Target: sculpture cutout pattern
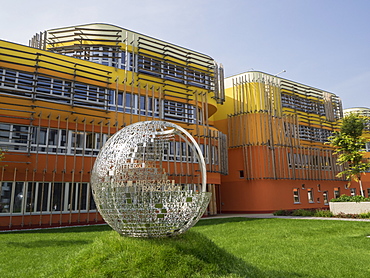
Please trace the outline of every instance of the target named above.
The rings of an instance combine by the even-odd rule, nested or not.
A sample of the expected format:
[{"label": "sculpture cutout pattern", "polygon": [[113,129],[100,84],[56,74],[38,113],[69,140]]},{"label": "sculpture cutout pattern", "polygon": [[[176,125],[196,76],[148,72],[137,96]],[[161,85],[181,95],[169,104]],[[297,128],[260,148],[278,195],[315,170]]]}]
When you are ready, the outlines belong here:
[{"label": "sculpture cutout pattern", "polygon": [[101,150],[96,160],[92,171],[91,180],[92,190],[97,207],[104,220],[116,231],[122,235],[136,237],[164,237],[183,233],[195,224],[204,213],[210,201],[211,193],[206,192],[206,172],[205,161],[199,146],[192,136],[183,128],[175,124],[163,121],[143,121],[128,126],[115,133],[106,143]]}]

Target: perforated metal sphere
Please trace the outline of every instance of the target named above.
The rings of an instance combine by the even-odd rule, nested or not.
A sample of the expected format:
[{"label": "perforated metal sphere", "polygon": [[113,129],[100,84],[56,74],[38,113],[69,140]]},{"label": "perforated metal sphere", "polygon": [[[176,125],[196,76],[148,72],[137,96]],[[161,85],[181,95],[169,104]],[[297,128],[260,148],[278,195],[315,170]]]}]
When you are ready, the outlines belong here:
[{"label": "perforated metal sphere", "polygon": [[204,159],[198,144],[188,132],[176,124],[163,121],[144,121],[127,126],[116,133],[108,140],[101,150],[95,162],[91,177],[91,183],[93,194],[98,210],[106,222],[119,233],[126,236],[141,237],[158,237],[169,236],[183,233],[195,224],[203,214],[209,203],[211,193],[206,192],[206,172]]}]

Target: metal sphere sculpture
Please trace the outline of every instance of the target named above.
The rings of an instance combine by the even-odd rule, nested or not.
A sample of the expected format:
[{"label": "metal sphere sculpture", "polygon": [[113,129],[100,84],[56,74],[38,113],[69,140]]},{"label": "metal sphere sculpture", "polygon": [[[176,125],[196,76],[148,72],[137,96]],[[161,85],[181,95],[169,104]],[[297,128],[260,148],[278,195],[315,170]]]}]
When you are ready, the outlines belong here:
[{"label": "metal sphere sculpture", "polygon": [[198,144],[188,132],[176,124],[163,121],[144,121],[127,126],[116,133],[108,140],[101,150],[96,160],[92,171],[91,180],[92,191],[98,210],[106,222],[116,231],[122,235],[136,237],[161,237],[179,234],[184,232],[194,225],[204,213],[210,201],[211,193],[206,192],[206,171],[204,158]]}]

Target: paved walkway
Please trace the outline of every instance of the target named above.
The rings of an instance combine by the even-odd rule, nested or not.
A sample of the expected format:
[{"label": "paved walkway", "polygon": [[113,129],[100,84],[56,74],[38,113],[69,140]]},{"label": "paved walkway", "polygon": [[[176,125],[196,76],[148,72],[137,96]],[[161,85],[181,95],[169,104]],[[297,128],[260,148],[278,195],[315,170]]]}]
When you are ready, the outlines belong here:
[{"label": "paved walkway", "polygon": [[251,218],[271,218],[292,219],[304,219],[323,220],[332,220],[351,221],[355,221],[370,222],[370,219],[366,219],[346,218],[324,217],[315,217],[295,216],[276,216],[272,214],[220,214],[218,215],[210,216],[202,218],[200,219],[207,219],[228,218],[240,217]]}]

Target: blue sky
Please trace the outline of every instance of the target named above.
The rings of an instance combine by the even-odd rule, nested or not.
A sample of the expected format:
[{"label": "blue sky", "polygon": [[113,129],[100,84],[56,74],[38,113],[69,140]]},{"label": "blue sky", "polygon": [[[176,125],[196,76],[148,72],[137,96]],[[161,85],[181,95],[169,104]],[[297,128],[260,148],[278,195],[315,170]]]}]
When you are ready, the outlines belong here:
[{"label": "blue sky", "polygon": [[243,0],[108,0],[101,1],[91,0],[73,0],[55,1],[37,0],[33,1],[19,0],[1,2],[0,15],[0,38],[6,40],[26,45],[34,33],[54,28],[89,23],[109,23],[170,42],[211,56],[225,67],[226,77],[253,69],[273,74],[286,70],[281,77],[325,90],[337,94],[342,99],[344,108],[355,107],[370,107],[370,1],[362,0]]}]

